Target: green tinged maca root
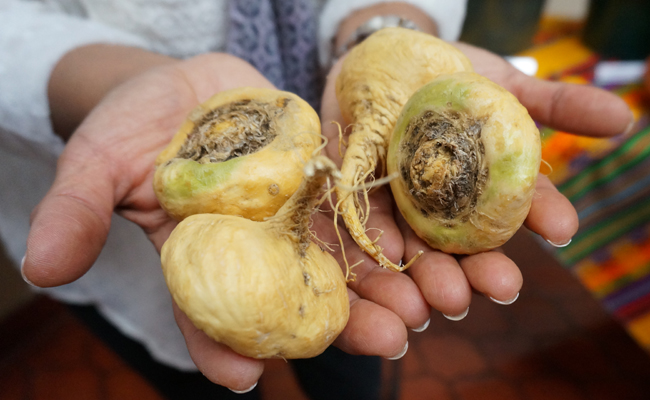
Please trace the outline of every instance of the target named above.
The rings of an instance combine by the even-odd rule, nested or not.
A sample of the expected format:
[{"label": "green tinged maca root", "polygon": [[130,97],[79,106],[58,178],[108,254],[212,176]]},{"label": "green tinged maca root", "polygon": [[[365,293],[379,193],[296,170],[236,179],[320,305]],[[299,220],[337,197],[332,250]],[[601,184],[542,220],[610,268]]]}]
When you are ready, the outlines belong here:
[{"label": "green tinged maca root", "polygon": [[176,303],[196,327],[218,342],[245,356],[257,358],[312,358],[323,352],[343,330],[349,317],[349,303],[345,276],[334,257],[312,241],[311,217],[325,181],[329,178],[338,179],[340,174],[332,161],[318,154],[321,146],[320,121],[314,110],[296,95],[276,90],[248,88],[239,88],[217,94],[194,110],[156,162],[154,189],[161,205],[170,216],[180,220],[161,250],[161,264],[168,287]]},{"label": "green tinged maca root", "polygon": [[338,171],[332,161],[320,155],[307,162],[305,177],[298,189],[274,216],[264,221],[254,221],[237,216],[213,214],[199,214],[188,217],[179,223],[163,246],[161,253],[162,268],[170,291],[176,303],[195,325],[213,339],[228,346],[239,354],[259,359],[279,357],[287,359],[315,357],[324,351],[344,329],[349,317],[349,302],[345,277],[335,258],[312,241],[309,229],[310,218],[325,180],[330,177],[338,180]]},{"label": "green tinged maca root", "polygon": [[367,236],[365,225],[370,209],[351,188],[363,185],[386,167],[391,176],[398,176],[391,183],[393,194],[401,212],[417,234],[433,247],[449,253],[471,254],[500,246],[519,228],[528,213],[541,157],[539,134],[526,109],[506,90],[474,73],[470,61],[455,47],[432,36],[402,28],[387,28],[377,32],[353,49],[345,59],[336,83],[336,92],[343,117],[351,128],[341,170],[343,178],[337,191],[338,209],[356,243],[382,266],[398,271],[408,268],[415,259],[402,266],[395,265],[382,254],[382,248]]},{"label": "green tinged maca root", "polygon": [[472,64],[460,51],[444,41],[430,35],[403,28],[388,28],[376,32],[350,51],[343,63],[341,72],[336,81],[336,95],[345,121],[350,124],[351,130],[341,169],[343,177],[341,186],[337,188],[338,208],[350,233],[358,245],[381,265],[396,271],[405,270],[411,262],[399,267],[383,255],[382,248],[367,236],[364,222],[368,216],[367,205],[360,201],[358,195],[350,189],[362,185],[375,174],[378,168],[384,169],[391,134],[401,109],[415,91],[440,74],[462,71],[472,71]]},{"label": "green tinged maca root", "polygon": [[511,93],[485,78],[469,71],[440,76],[416,92],[405,106],[396,125],[390,145],[387,170],[400,176],[391,182],[391,188],[400,211],[414,231],[432,247],[448,253],[471,254],[492,249],[502,245],[519,229],[529,212],[541,160],[541,144],[538,130],[527,111]]},{"label": "green tinged maca root", "polygon": [[254,88],[239,88],[218,93],[193,111],[168,146],[157,158],[154,179],[154,189],[161,205],[169,215],[178,220],[200,213],[215,213],[241,216],[258,221],[273,216],[295,191],[301,182],[304,164],[321,144],[320,121],[315,111],[303,100],[294,94],[278,90]]}]

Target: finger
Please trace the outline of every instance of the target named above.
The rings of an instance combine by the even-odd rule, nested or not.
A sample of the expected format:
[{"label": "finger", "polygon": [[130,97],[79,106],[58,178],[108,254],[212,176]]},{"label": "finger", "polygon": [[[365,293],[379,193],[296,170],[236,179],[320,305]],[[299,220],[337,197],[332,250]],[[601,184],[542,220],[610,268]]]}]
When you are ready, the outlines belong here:
[{"label": "finger", "polygon": [[360,298],[353,292],[349,290],[350,300],[350,317],[347,325],[335,341],[334,345],[347,353],[355,355],[375,355],[387,358],[393,358],[402,353],[407,345],[408,333],[405,326],[400,317],[391,311],[371,301]]},{"label": "finger", "polygon": [[531,117],[541,123],[563,131],[589,136],[602,137],[611,136],[627,132],[633,125],[634,119],[631,111],[623,99],[615,94],[592,86],[547,81],[528,76],[513,69],[505,87],[512,92],[529,111]]},{"label": "finger", "polygon": [[547,177],[540,174],[536,187],[536,193],[533,199],[529,213],[526,219],[525,224],[528,228],[556,246],[564,245],[568,243],[578,230],[579,224],[579,220],[576,211],[568,199],[562,195]]},{"label": "finger", "polygon": [[166,221],[160,224],[160,228],[155,230],[151,232],[146,232],[150,240],[155,247],[159,254],[160,253],[163,245],[171,234],[174,228],[178,225],[178,221],[172,220],[166,215],[160,218]]},{"label": "finger", "polygon": [[[358,246],[341,226],[339,230],[345,254],[339,251],[334,255],[340,265],[353,265],[352,271],[356,276],[354,281],[348,283],[349,287],[361,297],[387,309],[398,315],[409,328],[416,328],[422,326],[429,316],[430,309],[426,301],[415,283],[407,275],[379,267],[376,261],[360,250]],[[391,214],[386,214],[394,228],[388,229],[382,226],[384,233],[380,241],[380,245],[385,242],[384,253],[396,262],[403,256],[403,241]],[[329,243],[338,243],[339,241],[333,228],[333,221],[318,215],[314,219],[314,227],[318,234],[319,239]],[[378,217],[378,210],[374,210],[373,218]],[[369,220],[369,225],[373,224]]]},{"label": "finger", "polygon": [[372,269],[361,278],[348,285],[363,298],[373,302],[389,310],[399,316],[402,321],[408,328],[415,329],[421,326],[428,320],[430,313],[430,309],[426,299],[422,294],[415,282],[406,274],[392,271],[382,268],[377,267]]},{"label": "finger", "polygon": [[423,295],[429,305],[440,312],[446,317],[453,320],[461,319],[466,315],[471,302],[472,289],[461,267],[453,256],[430,248],[423,240],[419,238],[402,218],[398,216],[399,223],[404,233],[406,245],[405,258],[413,257],[419,250],[425,253],[407,271]]},{"label": "finger", "polygon": [[633,126],[633,114],[627,105],[619,96],[604,90],[590,86],[547,81],[525,75],[500,57],[486,50],[462,43],[453,44],[466,54],[478,72],[501,85],[515,95],[528,110],[533,119],[551,127],[568,132],[596,137],[611,136],[629,131]]},{"label": "finger", "polygon": [[[332,217],[334,211],[327,201],[320,208],[321,213],[314,214],[312,220],[312,229],[316,234],[318,239],[323,242],[332,244],[334,248],[339,248],[334,255],[340,265],[352,265],[360,262],[363,267],[355,270],[358,274],[363,274],[378,266],[377,262],[361,250],[346,229],[341,217],[336,218],[336,224]],[[369,197],[370,218],[367,223],[367,234],[371,240],[375,240],[382,249],[383,254],[393,262],[398,263],[403,254],[403,241],[400,230],[395,223],[393,216],[392,204],[388,204],[391,200],[391,194],[384,188],[380,188]]]},{"label": "finger", "polygon": [[203,332],[194,326],[187,316],[182,312],[174,302],[173,306],[175,319],[185,339],[188,350],[193,361],[198,369],[212,382],[235,391],[246,391],[257,383],[264,369],[263,361],[254,359],[240,355],[224,345],[216,342],[210,338]]},{"label": "finger", "polygon": [[409,270],[409,274],[422,292],[429,305],[440,312],[447,318],[453,320],[462,319],[466,314],[470,306],[472,290],[462,270],[453,256],[437,251],[426,251]]},{"label": "finger", "polygon": [[509,304],[516,300],[523,283],[523,278],[519,269],[516,264],[503,254],[495,251],[490,251],[473,255],[461,257],[459,261],[462,268],[471,286],[477,291],[482,293],[493,300],[502,304]]},{"label": "finger", "polygon": [[[65,151],[59,162],[59,166],[54,184],[32,214],[31,226],[27,241],[27,248],[23,266],[23,273],[28,280],[36,286],[49,287],[61,285],[72,282],[82,276],[93,264],[99,255],[109,232],[113,208],[114,190],[114,181],[108,173],[109,169],[98,156],[91,163],[75,158]],[[68,146],[74,148],[75,143],[71,141]]]}]

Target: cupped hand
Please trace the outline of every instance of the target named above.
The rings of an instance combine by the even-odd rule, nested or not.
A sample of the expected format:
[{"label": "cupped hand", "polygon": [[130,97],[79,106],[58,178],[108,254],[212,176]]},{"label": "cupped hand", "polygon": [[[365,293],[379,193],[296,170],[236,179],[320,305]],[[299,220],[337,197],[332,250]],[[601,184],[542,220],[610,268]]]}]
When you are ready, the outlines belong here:
[{"label": "cupped hand", "polygon": [[[375,353],[386,356],[398,354],[407,341],[406,328],[419,330],[428,323],[431,307],[453,320],[461,319],[467,314],[473,292],[479,292],[500,304],[510,304],[517,298],[523,282],[520,270],[508,257],[496,250],[469,256],[453,256],[429,248],[407,225],[394,205],[388,187],[384,186],[370,193],[370,217],[366,225],[369,237],[374,240],[383,231],[377,242],[391,261],[409,260],[421,249],[425,253],[404,273],[395,273],[382,268],[359,248],[345,232],[345,227],[340,227],[347,260],[351,264],[364,261],[355,267],[356,280],[348,285],[355,295],[368,308],[381,309],[383,317],[381,326],[369,318],[352,320],[347,328],[365,332],[365,345],[384,351]],[[470,59],[476,71],[511,91],[528,110],[533,119],[545,125],[577,134],[604,137],[623,133],[632,121],[631,111],[618,96],[593,87],[545,81],[524,75],[499,56],[467,44],[457,43],[457,47]],[[536,192],[525,226],[545,239],[557,245],[567,244],[578,229],[578,218],[573,206],[554,186],[546,176],[540,174],[537,183]],[[340,164],[339,143],[339,127],[334,122],[345,128],[346,124],[341,115],[333,88],[341,66],[340,59],[329,74],[323,98],[322,113],[323,133],[329,140],[325,153]],[[331,227],[332,221],[323,215],[317,219],[319,233],[325,241],[339,243]],[[348,351],[358,344],[346,342],[349,336],[342,336],[338,342],[339,346]],[[329,224],[329,228],[320,225]]]},{"label": "cupped hand", "polygon": [[[142,227],[156,247],[160,248],[176,224],[160,208],[152,189],[153,161],[190,111],[216,92],[240,86],[271,87],[270,83],[245,62],[227,55],[211,54],[155,69],[139,76],[113,90],[91,113],[73,135],[59,161],[56,179],[51,189],[33,213],[23,272],[32,283],[44,287],[60,285],[76,280],[91,267],[102,249],[110,227],[111,213],[115,211]],[[521,276],[516,266],[500,253],[492,252],[459,259],[430,249],[406,274],[397,274],[377,267],[341,229],[348,262],[365,261],[354,269],[358,279],[350,285],[351,319],[335,344],[349,353],[390,357],[402,353],[407,339],[407,328],[422,327],[427,320],[431,306],[450,316],[461,315],[469,305],[472,288],[502,302],[514,298],[521,286]],[[629,111],[612,96],[578,87],[555,86],[524,77],[496,56],[464,46],[477,70],[513,91],[530,110],[534,118],[557,127],[588,134],[609,135],[622,131],[627,124]],[[175,307],[175,315],[197,367],[212,381],[236,390],[252,387],[263,371],[263,362],[240,356],[205,336]],[[529,227],[551,241],[562,244],[575,232],[577,225],[574,209],[543,176],[538,185],[538,193],[527,221]],[[381,188],[372,195],[373,214],[367,226],[385,231],[379,242],[391,260],[407,259],[425,246],[404,223],[393,207],[387,189]],[[330,121],[342,121],[333,91],[336,68],[329,79],[322,111],[324,133],[331,139],[326,153],[334,159],[339,159],[337,146],[338,130]],[[325,213],[315,216],[314,227],[321,239],[331,243],[339,242]],[[590,101],[575,101],[584,90]],[[603,108],[610,110],[606,122],[602,112]],[[338,261],[343,263],[341,252],[337,252]]]},{"label": "cupped hand", "polygon": [[[272,87],[253,67],[237,58],[223,54],[208,54],[182,62],[174,62],[142,73],[113,89],[88,115],[70,138],[58,162],[56,178],[51,188],[32,214],[31,225],[23,268],[24,276],[35,285],[46,288],[75,281],[91,268],[104,246],[110,227],[112,213],[116,212],[141,227],[159,251],[177,223],[161,209],[152,187],[154,161],[192,110],[217,92],[241,86]],[[244,357],[214,341],[194,326],[187,316],[173,303],[175,317],[193,361],[201,372],[215,383],[240,391],[249,389],[257,382],[263,371],[264,361]],[[369,326],[400,339],[403,327],[399,319],[391,312],[351,293],[351,322],[340,339],[349,352],[357,354],[393,354],[390,341],[366,341]]]},{"label": "cupped hand", "polygon": [[[28,279],[37,286],[48,287],[69,283],[79,278],[93,265],[104,245],[110,228],[111,216],[114,211],[139,225],[159,251],[176,224],[160,207],[152,187],[154,159],[170,140],[190,111],[217,92],[241,86],[272,87],[252,66],[237,58],[223,54],[208,54],[181,62],[176,62],[150,70],[137,76],[112,90],[91,112],[70,138],[58,162],[56,178],[50,190],[33,212],[23,272]],[[249,389],[259,378],[263,370],[263,362],[238,355],[228,348],[213,341],[193,326],[187,317],[174,305],[174,313],[195,364],[212,381],[235,390]]]}]

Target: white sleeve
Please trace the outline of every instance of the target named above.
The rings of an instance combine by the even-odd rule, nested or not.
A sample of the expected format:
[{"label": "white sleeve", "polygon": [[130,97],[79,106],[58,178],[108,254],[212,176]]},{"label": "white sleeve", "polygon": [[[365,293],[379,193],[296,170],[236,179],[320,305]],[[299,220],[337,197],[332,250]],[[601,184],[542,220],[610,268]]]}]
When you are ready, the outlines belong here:
[{"label": "white sleeve", "polygon": [[53,144],[59,141],[53,132],[50,121],[47,87],[50,75],[57,62],[64,54],[77,47],[92,43],[104,43],[146,47],[146,42],[138,37],[95,22],[72,16],[54,10],[39,2],[29,1],[5,0],[0,7],[0,82],[0,129],[20,136],[24,139],[42,144]]},{"label": "white sleeve", "polygon": [[[335,35],[341,22],[354,11],[375,4],[393,0],[329,0],[324,6],[319,18],[319,56],[321,65],[326,65],[332,53],[332,39]],[[467,0],[406,0],[404,1],[418,7],[434,20],[438,26],[440,36],[443,40],[452,41],[459,39],[465,17]]]}]

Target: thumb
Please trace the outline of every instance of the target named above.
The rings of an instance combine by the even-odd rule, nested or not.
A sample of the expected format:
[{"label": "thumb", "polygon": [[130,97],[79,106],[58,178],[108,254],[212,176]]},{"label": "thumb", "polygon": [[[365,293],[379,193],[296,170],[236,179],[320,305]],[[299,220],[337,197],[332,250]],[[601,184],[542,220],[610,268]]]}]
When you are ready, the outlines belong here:
[{"label": "thumb", "polygon": [[[30,282],[39,287],[48,287],[62,285],[76,280],[89,270],[99,255],[109,232],[114,203],[114,186],[108,169],[99,161],[87,162],[87,156],[79,160],[66,155],[66,150],[59,160],[56,178],[51,188],[32,214],[30,230],[27,241],[27,248],[22,268],[23,276]],[[68,147],[74,144],[70,142]]]}]

